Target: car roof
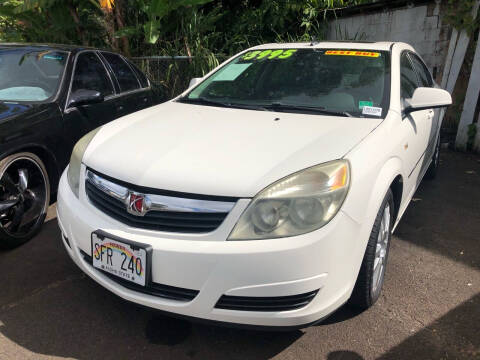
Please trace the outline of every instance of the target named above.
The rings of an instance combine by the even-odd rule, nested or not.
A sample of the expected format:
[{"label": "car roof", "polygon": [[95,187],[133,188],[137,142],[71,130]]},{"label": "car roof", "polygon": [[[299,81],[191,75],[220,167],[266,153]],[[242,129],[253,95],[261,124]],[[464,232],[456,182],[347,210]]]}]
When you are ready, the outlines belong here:
[{"label": "car roof", "polygon": [[11,48],[28,48],[34,50],[57,50],[70,52],[75,53],[84,50],[104,50],[100,49],[91,47],[74,45],[62,44],[37,43],[0,43],[0,49]]},{"label": "car roof", "polygon": [[396,44],[409,45],[405,44],[396,42],[386,42],[388,41],[380,42],[358,41],[321,41],[317,42],[289,43],[275,43],[265,44],[253,47],[248,50],[257,49],[295,48],[299,49],[304,48],[306,49],[325,48],[356,49],[365,50],[390,51],[393,45]]}]

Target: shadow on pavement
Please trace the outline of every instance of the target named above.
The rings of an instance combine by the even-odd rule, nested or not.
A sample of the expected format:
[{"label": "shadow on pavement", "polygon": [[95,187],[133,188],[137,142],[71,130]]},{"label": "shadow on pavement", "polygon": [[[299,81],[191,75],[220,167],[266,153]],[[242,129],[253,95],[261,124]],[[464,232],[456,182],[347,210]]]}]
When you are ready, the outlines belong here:
[{"label": "shadow on pavement", "polygon": [[78,278],[85,276],[77,269],[75,264],[69,258],[62,244],[60,234],[56,220],[52,220],[44,224],[42,231],[33,239],[22,246],[12,250],[0,250],[0,268],[2,271],[0,276],[2,283],[0,294],[0,312],[4,306],[10,306],[26,296],[30,296],[43,291],[48,287],[60,286],[62,282],[73,277]]},{"label": "shadow on pavement", "polygon": [[323,321],[317,324],[316,326],[330,325],[331,324],[340,323],[346,321],[355,317],[361,314],[364,311],[357,308],[350,306],[347,304],[345,304],[331,315],[329,316]]},{"label": "shadow on pavement", "polygon": [[472,154],[459,153],[445,150],[441,155],[441,162],[436,179],[432,181],[424,180],[421,184],[397,228],[395,235],[401,239],[426,248],[431,251],[480,270],[480,244],[478,240],[480,232],[480,156]]},{"label": "shadow on pavement", "polygon": [[414,335],[408,338],[397,346],[393,348],[378,359],[384,360],[407,359],[480,359],[480,338],[479,334],[480,326],[480,293],[455,308]]},{"label": "shadow on pavement", "polygon": [[357,353],[356,352],[348,351],[335,351],[330,353],[329,353],[327,357],[327,360],[363,360],[364,358]]}]

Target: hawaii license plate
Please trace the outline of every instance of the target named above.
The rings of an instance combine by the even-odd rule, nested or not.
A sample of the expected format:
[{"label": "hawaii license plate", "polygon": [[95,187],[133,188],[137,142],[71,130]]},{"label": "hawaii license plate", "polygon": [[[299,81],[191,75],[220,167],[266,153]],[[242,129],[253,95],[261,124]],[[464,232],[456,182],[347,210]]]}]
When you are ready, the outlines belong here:
[{"label": "hawaii license plate", "polygon": [[130,282],[143,286],[146,284],[147,264],[147,250],[143,247],[128,242],[110,238],[102,234],[92,233],[92,252],[93,266],[96,268]]}]

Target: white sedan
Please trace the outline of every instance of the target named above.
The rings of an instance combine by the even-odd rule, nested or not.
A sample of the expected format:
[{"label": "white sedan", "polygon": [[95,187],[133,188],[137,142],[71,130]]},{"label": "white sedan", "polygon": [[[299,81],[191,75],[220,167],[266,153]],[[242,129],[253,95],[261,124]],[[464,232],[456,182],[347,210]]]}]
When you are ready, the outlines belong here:
[{"label": "white sedan", "polygon": [[318,322],[347,302],[364,309],[372,306],[380,296],[388,257],[391,235],[423,177],[434,177],[438,162],[440,126],[436,109],[451,105],[451,95],[436,86],[426,66],[411,46],[403,43],[347,43],[322,42],[318,43],[270,44],[254,47],[233,57],[201,79],[194,79],[186,92],[169,102],[123,117],[88,134],[75,146],[69,166],[61,178],[58,196],[58,220],[67,252],[80,269],[101,285],[126,300],[177,315],[244,325],[284,328],[301,327]]}]

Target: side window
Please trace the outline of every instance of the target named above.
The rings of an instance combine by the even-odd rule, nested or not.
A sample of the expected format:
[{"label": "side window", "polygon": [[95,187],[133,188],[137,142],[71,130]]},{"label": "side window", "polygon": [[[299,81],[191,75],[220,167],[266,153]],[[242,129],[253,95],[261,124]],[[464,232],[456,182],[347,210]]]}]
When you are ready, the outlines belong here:
[{"label": "side window", "polygon": [[411,52],[410,57],[415,68],[419,76],[419,79],[423,87],[433,87],[433,80],[428,69],[418,56],[412,53]]},{"label": "side window", "polygon": [[114,93],[113,86],[108,76],[103,64],[96,54],[92,52],[80,53],[77,59],[73,78],[71,91],[72,93],[78,90],[84,89],[85,90],[92,90],[99,91],[104,97]]},{"label": "side window", "polygon": [[403,53],[401,57],[400,69],[401,77],[401,98],[403,99],[412,98],[414,91],[418,86],[418,82],[416,74],[407,56],[407,53]]},{"label": "side window", "polygon": [[137,76],[137,77],[139,80],[142,88],[145,88],[149,86],[149,82],[147,78],[143,72],[134,64],[132,62],[128,61],[129,64],[134,71]]},{"label": "side window", "polygon": [[102,52],[102,54],[110,65],[116,78],[117,78],[120,88],[121,92],[131,91],[132,90],[139,89],[140,85],[135,75],[131,69],[125,61],[119,56],[115,54],[111,53]]}]

